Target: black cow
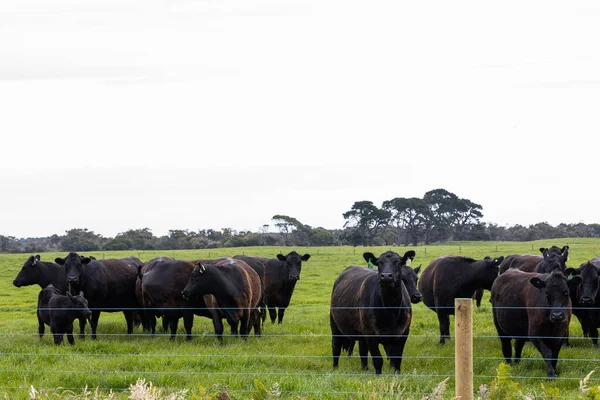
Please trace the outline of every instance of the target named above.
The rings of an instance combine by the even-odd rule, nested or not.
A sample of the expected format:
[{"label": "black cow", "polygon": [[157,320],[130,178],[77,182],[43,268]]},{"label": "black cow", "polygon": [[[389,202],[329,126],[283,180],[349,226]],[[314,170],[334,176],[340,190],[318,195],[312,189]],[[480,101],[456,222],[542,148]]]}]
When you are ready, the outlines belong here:
[{"label": "black cow", "polygon": [[[34,256],[30,256],[24,264],[21,270],[13,282],[13,285],[17,287],[28,286],[38,284],[42,289],[51,284],[63,294],[67,293],[68,287],[65,269],[63,266],[50,262],[44,262],[40,260],[40,254]],[[82,338],[86,323],[86,318],[79,318],[80,334]]]},{"label": "black cow", "polygon": [[88,307],[88,302],[83,296],[83,291],[74,297],[69,291],[66,296],[57,288],[50,284],[41,290],[38,296],[38,305],[37,314],[39,335],[41,339],[44,335],[45,329],[45,325],[49,325],[54,338],[54,343],[58,345],[62,343],[65,333],[69,342],[72,346],[74,344],[73,331],[73,323],[75,319],[82,318],[88,318],[92,315]]},{"label": "black cow", "polygon": [[182,292],[183,297],[187,299],[196,299],[208,295],[214,296],[214,300],[208,302],[213,308],[213,324],[217,338],[222,343],[223,324],[221,320],[225,317],[231,328],[232,335],[237,336],[239,327],[239,334],[245,339],[248,335],[250,330],[253,326],[256,335],[260,335],[260,300],[262,296],[262,286],[258,274],[247,264],[241,260],[224,257],[214,261],[204,263],[200,260],[194,269],[188,282]]},{"label": "black cow", "polygon": [[578,269],[571,269],[573,275],[577,275],[581,277],[582,281],[581,285],[575,288],[571,288],[570,294],[573,307],[573,313],[578,319],[582,327],[582,330],[585,337],[590,337],[594,346],[598,347],[598,329],[600,326],[600,257],[597,257],[583,264]]},{"label": "black cow", "polygon": [[144,324],[155,335],[156,317],[162,317],[164,330],[170,327],[171,340],[175,339],[178,327],[179,318],[183,318],[184,328],[186,332],[186,340],[192,340],[193,317],[196,315],[212,319],[212,314],[202,297],[193,300],[183,299],[182,292],[190,278],[193,270],[197,265],[197,261],[181,260],[176,260],[166,257],[160,257],[149,260],[141,267],[136,286],[136,293],[139,301],[143,306],[143,316]]},{"label": "black cow", "polygon": [[260,311],[260,316],[263,323],[266,319],[266,305],[264,301],[265,277],[265,262],[269,258],[251,256],[243,255],[237,255],[232,258],[242,260],[252,268],[258,274],[260,278],[262,291],[261,290]]},{"label": "black cow", "polygon": [[364,257],[378,267],[376,271],[356,266],[348,266],[335,281],[332,292],[330,311],[330,323],[332,335],[333,368],[338,367],[341,350],[350,348],[358,339],[362,368],[367,369],[367,358],[370,351],[376,374],[381,374],[383,362],[379,348],[379,344],[383,345],[392,366],[396,373],[400,373],[403,351],[409,333],[412,316],[411,300],[402,280],[402,267],[415,256],[415,251],[409,250],[401,258],[396,252],[388,251],[376,258],[372,253],[365,253]]},{"label": "black cow", "polygon": [[476,260],[470,258],[455,256],[445,256],[433,260],[423,272],[419,281],[418,288],[422,295],[424,304],[437,314],[439,323],[440,335],[440,344],[444,344],[446,339],[450,337],[449,316],[454,314],[454,299],[459,298],[471,298],[478,288],[490,290],[494,281],[498,275],[498,267],[504,258]]},{"label": "black cow", "polygon": [[501,344],[503,355],[507,363],[512,363],[512,339],[515,339],[515,353],[514,362],[520,362],[523,346],[529,339],[540,352],[546,363],[546,373],[549,378],[556,378],[556,366],[560,349],[568,336],[568,329],[571,316],[571,301],[569,295],[569,288],[581,284],[581,278],[576,276],[569,280],[561,271],[555,270],[547,274],[524,272],[517,269],[511,269],[497,278],[492,287],[491,300],[493,308],[493,318]]},{"label": "black cow", "polygon": [[67,291],[68,287],[67,282],[66,275],[64,267],[52,262],[44,262],[40,260],[40,255],[31,255],[23,265],[21,270],[13,282],[13,285],[17,287],[28,286],[38,284],[42,289],[51,284],[63,294]]},{"label": "black cow", "polygon": [[569,246],[565,246],[562,248],[555,246],[548,248],[540,248],[539,250],[542,256],[534,255],[511,255],[506,257],[506,258],[500,267],[500,274],[504,273],[508,269],[513,268],[528,272],[548,273],[555,269],[559,269],[563,272],[566,268],[566,262],[568,259],[568,254]]},{"label": "black cow", "polygon": [[134,257],[115,259],[93,260],[87,257],[82,257],[72,251],[64,258],[55,258],[56,263],[65,267],[69,287],[69,291],[77,293],[83,290],[92,312],[90,323],[92,331],[92,339],[96,339],[96,331],[101,311],[110,312],[123,311],[127,324],[127,333],[132,334],[134,325],[134,318],[139,306],[137,301],[135,288],[138,272],[138,266],[143,264],[138,258]]},{"label": "black cow", "polygon": [[264,263],[265,265],[265,280],[264,301],[268,308],[269,315],[272,323],[274,323],[277,317],[278,323],[282,323],[286,308],[289,306],[295,286],[300,277],[302,262],[306,261],[310,258],[310,254],[299,255],[297,252],[293,251],[286,255],[278,254],[276,259],[266,259]]}]

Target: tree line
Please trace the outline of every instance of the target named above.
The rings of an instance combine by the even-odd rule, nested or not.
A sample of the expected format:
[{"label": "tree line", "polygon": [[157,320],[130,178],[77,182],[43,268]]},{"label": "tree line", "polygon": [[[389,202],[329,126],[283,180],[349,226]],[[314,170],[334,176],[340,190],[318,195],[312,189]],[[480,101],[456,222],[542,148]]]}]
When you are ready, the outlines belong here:
[{"label": "tree line", "polygon": [[188,230],[169,230],[167,235],[157,237],[147,228],[129,230],[118,234],[114,237],[105,237],[87,229],[71,229],[60,235],[38,238],[18,238],[0,235],[0,252],[11,253],[33,253],[55,251],[144,250],[204,249],[209,248],[254,246],[327,246],[350,245],[356,246],[385,245],[413,245],[459,241],[528,241],[544,239],[575,237],[600,237],[600,224],[561,224],[552,226],[545,222],[524,226],[519,224],[509,227],[482,222],[483,210],[481,205],[443,189],[427,191],[422,198],[407,198],[399,197],[384,201],[380,207],[367,200],[357,201],[343,215],[345,222],[341,229],[328,229],[306,225],[293,217],[279,214],[272,217],[273,226],[265,224],[256,231],[237,231],[232,228]]}]

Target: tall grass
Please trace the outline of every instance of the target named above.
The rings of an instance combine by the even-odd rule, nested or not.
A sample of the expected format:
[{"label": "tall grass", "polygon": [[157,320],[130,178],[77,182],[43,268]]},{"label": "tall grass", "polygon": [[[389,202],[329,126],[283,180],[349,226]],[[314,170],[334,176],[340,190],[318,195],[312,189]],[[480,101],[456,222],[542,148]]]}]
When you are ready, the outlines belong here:
[{"label": "tall grass", "polygon": [[[192,342],[185,342],[182,323],[176,341],[170,342],[168,335],[151,337],[137,328],[133,335],[127,335],[123,313],[102,313],[98,327],[98,341],[76,339],[75,345],[55,346],[48,332],[42,340],[38,338],[35,311],[39,286],[16,288],[11,284],[29,254],[0,254],[0,393],[9,398],[29,398],[32,385],[38,393],[82,393],[90,388],[114,397],[130,396],[129,386],[143,379],[168,394],[186,391],[188,397],[215,398],[225,393],[232,398],[256,398],[261,396],[320,399],[400,397],[421,399],[432,394],[444,379],[446,398],[454,392],[454,341],[450,340],[443,346],[438,344],[439,332],[436,314],[422,304],[414,305],[411,332],[405,349],[401,375],[395,376],[391,367],[385,365],[382,376],[375,376],[373,369],[362,371],[358,357],[342,357],[338,371],[332,369],[329,317],[329,300],[334,279],[349,265],[363,265],[362,252],[369,251],[378,254],[390,248],[321,247],[317,248],[294,248],[297,252],[311,254],[310,260],[305,262],[289,308],[281,325],[266,322],[261,339],[251,336],[248,340],[226,337],[224,345],[217,344],[210,319],[195,317]],[[513,379],[528,393],[540,393],[542,383],[545,389],[556,388],[564,396],[576,395],[581,380],[600,364],[600,351],[582,336],[580,324],[574,318],[571,323],[571,347],[563,348],[558,365],[559,380],[547,382],[543,362],[538,351],[528,343],[524,349],[522,362],[510,370]],[[600,239],[561,239],[559,240],[520,243],[471,242],[437,246],[393,247],[400,255],[412,248],[418,253],[413,266],[423,263],[425,267],[433,258],[448,254],[462,255],[479,259],[487,255],[539,254],[537,248],[568,244],[571,248],[568,266],[575,266],[600,254]],[[474,312],[474,388],[492,382],[503,359],[493,323],[487,292],[481,307]],[[239,254],[274,256],[280,252],[286,254],[292,248],[274,247],[168,251],[94,252],[97,259],[134,255],[145,261],[160,255],[183,259],[214,258]],[[49,261],[66,253],[42,253],[42,260]]]}]

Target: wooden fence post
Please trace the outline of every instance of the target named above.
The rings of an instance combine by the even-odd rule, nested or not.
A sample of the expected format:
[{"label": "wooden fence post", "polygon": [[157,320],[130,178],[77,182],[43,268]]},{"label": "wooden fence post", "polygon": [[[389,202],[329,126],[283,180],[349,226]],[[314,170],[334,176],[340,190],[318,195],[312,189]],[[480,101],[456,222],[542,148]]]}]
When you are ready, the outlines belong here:
[{"label": "wooden fence post", "polygon": [[457,298],[455,301],[455,366],[456,392],[456,396],[462,400],[473,400],[473,352],[472,329],[472,298]]}]

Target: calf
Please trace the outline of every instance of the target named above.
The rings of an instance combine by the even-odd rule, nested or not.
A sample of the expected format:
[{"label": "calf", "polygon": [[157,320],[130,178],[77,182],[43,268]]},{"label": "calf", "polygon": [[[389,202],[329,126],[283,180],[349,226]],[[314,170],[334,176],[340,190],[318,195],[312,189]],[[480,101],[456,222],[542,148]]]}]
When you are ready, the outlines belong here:
[{"label": "calf", "polygon": [[136,282],[138,274],[138,266],[142,264],[140,260],[135,257],[129,257],[118,259],[93,260],[88,257],[82,257],[72,251],[64,258],[56,258],[55,263],[64,265],[70,292],[76,292],[83,291],[86,295],[92,314],[90,321],[92,332],[92,339],[96,339],[97,325],[101,311],[110,312],[122,311],[125,317],[127,325],[127,333],[132,334],[134,325],[134,317],[139,307],[136,296]]},{"label": "calf", "polygon": [[520,362],[523,347],[526,341],[530,340],[542,355],[546,364],[546,371],[548,378],[556,378],[556,366],[560,349],[568,336],[568,330],[571,314],[571,302],[568,289],[581,284],[581,278],[576,276],[569,280],[562,272],[555,270],[547,274],[525,272],[515,269],[511,269],[503,274],[494,282],[491,293],[491,300],[493,308],[493,318],[501,344],[503,355],[507,363],[512,363],[512,339],[515,339],[515,353],[514,362]]},{"label": "calf", "polygon": [[72,346],[74,344],[73,331],[73,321],[78,318],[88,318],[92,315],[88,307],[88,302],[83,296],[83,291],[78,295],[74,296],[69,292],[65,295],[51,284],[41,290],[38,296],[38,307],[37,311],[39,334],[40,338],[44,337],[45,325],[49,325],[54,338],[54,343],[58,345],[62,343],[66,333],[68,341]]},{"label": "calf", "polygon": [[[63,294],[67,293],[68,287],[65,268],[55,263],[49,262],[44,262],[40,260],[40,255],[37,255],[28,257],[21,270],[13,282],[13,285],[17,287],[28,286],[38,284],[42,289],[51,284]],[[80,336],[82,338],[87,319],[83,317],[79,318]]]},{"label": "calf", "polygon": [[573,307],[573,313],[578,319],[582,327],[582,330],[585,337],[590,337],[594,346],[598,347],[598,329],[600,326],[600,292],[599,288],[600,282],[600,257],[597,257],[583,264],[578,269],[570,269],[572,275],[580,276],[582,280],[581,285],[575,288],[571,288],[570,294]]},{"label": "calf", "polygon": [[[203,297],[211,303],[214,329],[218,340],[222,343],[223,324],[221,319],[226,318],[231,328],[232,335],[237,336],[239,327],[239,333],[244,339],[248,336],[250,329],[254,326],[255,334],[260,335],[260,313],[258,309],[262,295],[262,290],[259,276],[250,266],[241,260],[224,257],[211,262],[205,262],[199,261],[193,270],[190,278],[182,292],[183,299],[196,299]],[[214,296],[214,300],[206,298],[207,294]]]},{"label": "calf", "polygon": [[437,314],[439,323],[440,335],[440,344],[444,344],[446,339],[450,337],[449,316],[454,314],[454,299],[459,298],[471,298],[478,288],[490,290],[494,281],[498,275],[498,267],[504,258],[476,260],[469,258],[454,256],[445,256],[433,260],[421,275],[418,288],[422,295],[424,304]]},{"label": "calf", "polygon": [[306,261],[310,258],[310,254],[299,255],[297,252],[293,251],[286,255],[278,254],[276,259],[267,259],[264,261],[265,269],[265,280],[264,301],[268,309],[269,314],[272,324],[277,319],[279,324],[282,322],[286,308],[289,306],[295,286],[300,277],[302,262]]},{"label": "calf", "polygon": [[365,253],[364,257],[378,267],[376,271],[356,266],[348,266],[335,281],[332,292],[330,311],[330,324],[332,336],[333,367],[337,369],[342,348],[349,348],[358,339],[362,369],[367,369],[367,359],[369,351],[376,373],[381,375],[383,362],[379,348],[379,344],[383,345],[392,366],[396,373],[400,372],[403,352],[409,333],[412,316],[411,300],[402,279],[402,267],[406,265],[408,260],[414,258],[416,252],[409,250],[401,258],[396,252],[388,251],[376,258],[372,253]]}]

